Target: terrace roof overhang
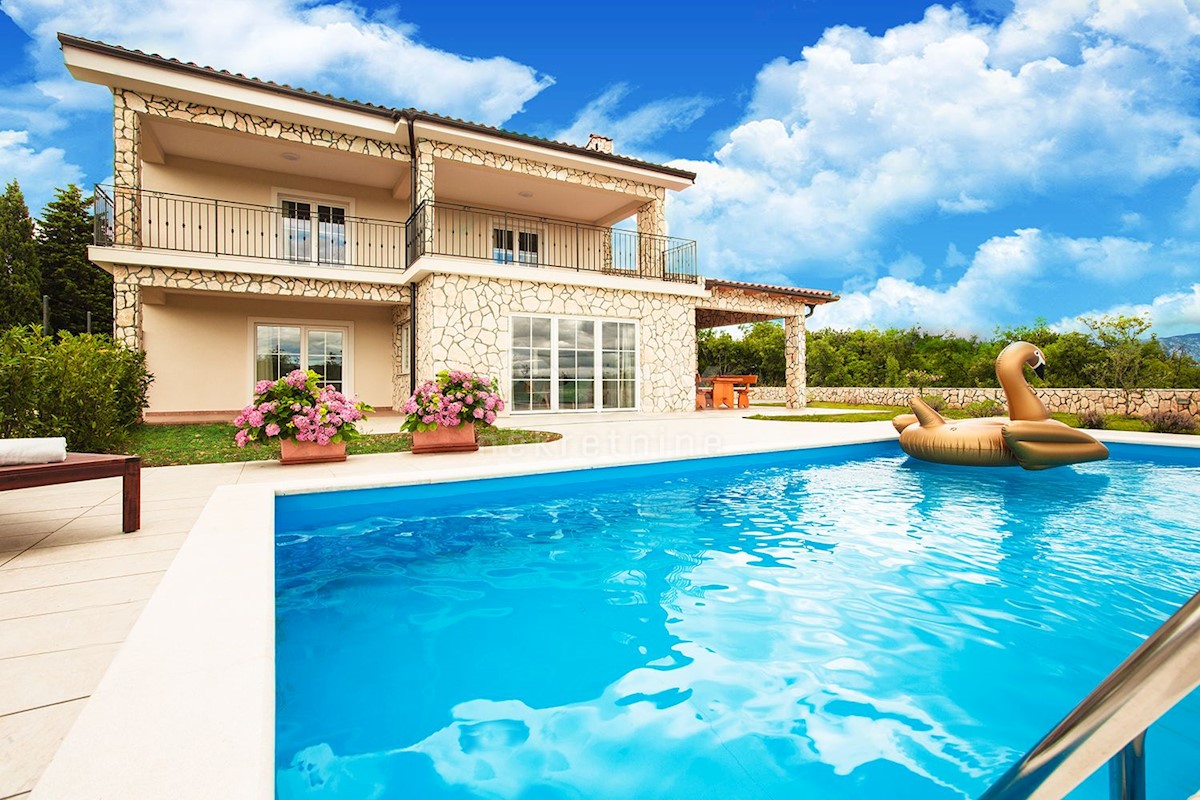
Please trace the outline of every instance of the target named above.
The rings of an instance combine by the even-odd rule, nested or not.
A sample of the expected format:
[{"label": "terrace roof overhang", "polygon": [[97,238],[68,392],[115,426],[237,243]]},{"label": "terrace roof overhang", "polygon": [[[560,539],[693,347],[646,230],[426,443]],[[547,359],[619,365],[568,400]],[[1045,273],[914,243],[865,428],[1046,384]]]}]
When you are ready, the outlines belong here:
[{"label": "terrace roof overhang", "polygon": [[702,301],[696,305],[696,327],[702,329],[744,324],[793,316],[810,316],[816,306],[838,301],[840,297],[829,291],[823,290],[743,282],[718,279],[705,279],[705,288],[709,294],[708,303]]},{"label": "terrace roof overhang", "polygon": [[648,162],[626,156],[598,152],[576,145],[532,136],[412,108],[394,108],[329,95],[60,33],[59,38],[67,68],[76,79],[117,89],[124,89],[374,138],[411,147],[410,136],[466,145],[567,168],[575,168],[678,191],[694,184],[695,173],[680,168]]}]

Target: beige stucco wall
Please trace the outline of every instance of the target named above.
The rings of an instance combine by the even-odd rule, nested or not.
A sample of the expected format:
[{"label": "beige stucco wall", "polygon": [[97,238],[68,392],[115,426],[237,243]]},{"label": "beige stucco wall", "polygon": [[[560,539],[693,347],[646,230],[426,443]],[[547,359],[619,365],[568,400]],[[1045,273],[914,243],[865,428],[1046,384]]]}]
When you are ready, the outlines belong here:
[{"label": "beige stucco wall", "polygon": [[172,156],[166,164],[142,163],[142,187],[148,190],[274,207],[277,194],[309,195],[348,199],[353,206],[346,212],[352,216],[404,223],[410,214],[408,200],[394,200],[391,190],[260,169],[252,169]]},{"label": "beige stucco wall", "polygon": [[143,302],[143,330],[149,370],[156,376],[150,390],[150,413],[234,410],[250,401],[253,379],[252,320],[289,320],[306,324],[339,323],[351,327],[352,386],[347,387],[361,399],[380,408],[392,405],[393,306],[233,297],[227,295],[166,293],[162,297]]},{"label": "beige stucco wall", "polygon": [[639,327],[639,399],[641,411],[685,411],[694,408],[694,375],[696,360],[694,299],[663,294],[433,273],[419,284],[417,298],[417,380],[429,379],[442,369],[462,369],[499,377],[502,396],[510,395],[510,315],[515,314],[539,314],[606,318],[637,321]]}]

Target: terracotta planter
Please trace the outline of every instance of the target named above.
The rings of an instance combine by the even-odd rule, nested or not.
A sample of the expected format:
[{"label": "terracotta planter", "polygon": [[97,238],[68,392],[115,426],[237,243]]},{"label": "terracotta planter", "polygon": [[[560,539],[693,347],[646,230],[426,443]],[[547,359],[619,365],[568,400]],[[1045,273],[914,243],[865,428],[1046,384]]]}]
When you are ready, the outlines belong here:
[{"label": "terracotta planter", "polygon": [[455,427],[439,427],[431,431],[417,431],[413,433],[413,453],[466,452],[479,450],[475,437],[475,424],[471,423],[463,423]]},{"label": "terracotta planter", "polygon": [[315,442],[299,441],[292,439],[281,439],[281,464],[295,464],[331,462],[341,462],[346,460],[347,456],[345,442],[330,443],[326,445],[321,445]]}]

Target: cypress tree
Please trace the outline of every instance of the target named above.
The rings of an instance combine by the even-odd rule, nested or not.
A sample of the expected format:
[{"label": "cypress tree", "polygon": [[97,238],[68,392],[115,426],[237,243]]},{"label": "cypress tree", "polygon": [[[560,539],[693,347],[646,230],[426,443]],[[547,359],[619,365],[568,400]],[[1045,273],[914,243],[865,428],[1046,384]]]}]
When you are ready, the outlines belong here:
[{"label": "cypress tree", "polygon": [[8,184],[0,198],[0,328],[39,322],[41,314],[40,282],[41,278],[34,236],[34,228],[25,199],[16,180]]},{"label": "cypress tree", "polygon": [[52,329],[80,333],[86,331],[86,313],[92,311],[92,333],[112,333],[112,277],[107,273],[87,260],[87,249],[93,239],[93,218],[89,198],[84,198],[77,186],[71,184],[65,189],[58,189],[54,200],[47,205],[38,226],[38,247],[43,279],[42,292],[50,297]]}]

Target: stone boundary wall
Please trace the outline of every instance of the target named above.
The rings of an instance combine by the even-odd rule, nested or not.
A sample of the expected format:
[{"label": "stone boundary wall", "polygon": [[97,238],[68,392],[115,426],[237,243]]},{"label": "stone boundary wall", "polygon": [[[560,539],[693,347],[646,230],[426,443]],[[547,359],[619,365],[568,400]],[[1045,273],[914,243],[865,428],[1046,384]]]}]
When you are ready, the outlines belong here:
[{"label": "stone boundary wall", "polygon": [[[1140,416],[1157,411],[1179,411],[1200,420],[1200,389],[1141,389],[1126,393],[1121,390],[1106,388],[1039,388],[1034,391],[1051,412],[1079,413],[1087,409],[1100,408],[1104,413]],[[808,401],[814,402],[863,403],[904,406],[918,391],[912,388],[844,387],[808,387]],[[950,407],[957,408],[985,399],[1005,403],[1003,390],[996,388],[928,388],[921,394],[942,396]],[[761,387],[750,396],[760,402],[779,402],[770,398],[783,390],[776,387]]]}]

